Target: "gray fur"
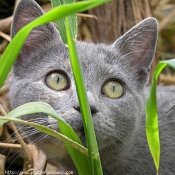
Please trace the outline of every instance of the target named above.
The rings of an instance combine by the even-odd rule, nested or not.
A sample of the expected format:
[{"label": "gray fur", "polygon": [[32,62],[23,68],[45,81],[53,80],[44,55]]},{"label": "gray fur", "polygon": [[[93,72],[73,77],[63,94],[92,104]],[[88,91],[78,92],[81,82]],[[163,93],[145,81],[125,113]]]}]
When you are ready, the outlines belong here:
[{"label": "gray fur", "polygon": [[[130,30],[111,45],[77,42],[77,47],[82,66],[89,102],[92,110],[93,119],[98,142],[104,175],[155,175],[156,173],[152,159],[147,145],[145,133],[145,102],[150,89],[145,87],[149,74],[149,70],[155,50],[157,37],[157,21],[153,18],[147,18]],[[13,75],[11,79],[11,86],[10,90],[11,104],[12,109],[27,102],[38,101],[43,101],[48,103],[76,130],[81,130],[83,126],[81,118],[81,114],[78,109],[78,102],[75,85],[68,54],[68,50],[62,42],[58,32],[53,25],[50,23],[33,30],[25,44],[13,68]],[[173,138],[175,98],[173,98],[175,87],[158,87],[158,100],[161,147],[161,152],[160,175],[171,175],[175,174],[175,168],[174,164],[175,156],[175,143]],[[72,170],[77,174],[74,166],[62,142],[27,126],[18,125],[19,129],[22,129],[22,134],[30,142],[34,143],[45,152],[50,162],[55,164],[64,166],[66,170]],[[43,13],[39,6],[32,0],[21,0],[15,13],[12,28],[12,36],[14,36],[19,29]],[[67,74],[70,80],[71,84],[70,88],[64,91],[57,92],[47,87],[45,83],[45,77],[51,70],[62,70]],[[101,92],[101,88],[104,82],[111,78],[116,78],[123,82],[125,91],[122,97],[115,99],[111,99],[104,96]],[[34,121],[48,126],[53,129],[58,130],[56,121],[50,117],[42,114],[24,116],[24,120]],[[85,143],[84,132],[78,134],[81,140]]]}]

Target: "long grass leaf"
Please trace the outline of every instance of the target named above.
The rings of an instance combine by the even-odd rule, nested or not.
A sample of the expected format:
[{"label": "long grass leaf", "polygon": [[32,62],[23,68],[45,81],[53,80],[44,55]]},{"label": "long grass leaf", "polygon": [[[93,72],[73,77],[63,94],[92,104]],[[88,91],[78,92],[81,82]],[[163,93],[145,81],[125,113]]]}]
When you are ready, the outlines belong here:
[{"label": "long grass leaf", "polygon": [[[67,45],[66,27],[65,26],[65,18],[61,18],[61,19],[56,20],[56,23],[60,34],[63,42],[64,42],[65,45]],[[68,16],[70,22],[71,22],[70,24],[73,37],[74,38],[76,38],[77,34],[77,17],[76,13],[74,14],[72,14]],[[52,7],[56,7],[64,4],[68,4],[75,3],[75,0],[66,0],[62,1],[58,0],[51,0],[52,4]]]},{"label": "long grass leaf", "polygon": [[[79,144],[82,145],[82,143],[77,135],[74,131],[70,126],[69,124],[68,124],[59,116],[57,114],[54,110],[49,104],[42,102],[30,102],[32,103],[27,103],[23,105],[16,108],[7,114],[7,117],[11,117],[12,119],[16,118],[29,114],[40,113],[44,113],[54,118],[58,121],[59,128],[62,134],[63,134],[74,141],[78,143],[76,146]],[[84,172],[87,172],[87,174],[93,174],[90,172],[92,172],[89,164],[89,160],[86,152],[86,155],[81,152],[75,148],[71,146],[69,146],[68,152],[73,160],[75,161],[76,159],[75,165],[79,173],[79,175],[84,175]],[[1,127],[3,123],[7,121],[0,121],[0,125]],[[44,128],[45,130],[42,131],[49,131],[51,130]],[[69,143],[66,143],[66,147],[68,144]],[[42,126],[42,128],[40,127],[42,130],[43,128]],[[80,147],[77,149],[81,149]],[[48,133],[51,134],[50,132]]]},{"label": "long grass leaf", "polygon": [[100,160],[98,148],[95,134],[93,122],[89,104],[86,92],[85,85],[82,72],[78,55],[75,44],[75,39],[73,39],[73,38],[69,24],[69,20],[70,19],[66,18],[66,25],[67,33],[68,45],[71,63],[73,71],[75,81],[80,107],[81,112],[83,120],[84,128],[86,136],[86,140],[87,142],[90,160],[91,165],[94,175],[94,168],[95,170],[95,174],[97,175],[101,175],[103,174]]},{"label": "long grass leaf", "polygon": [[19,54],[20,51],[24,43],[32,29],[38,26],[49,22],[58,19],[62,18],[68,15],[83,11],[99,5],[109,1],[110,0],[90,0],[92,1],[87,1],[79,2],[72,4],[65,5],[57,7],[48,12],[30,23],[23,28],[16,34],[14,38],[8,46],[2,56],[0,60],[0,88],[1,88],[11,68]]},{"label": "long grass leaf", "polygon": [[146,106],[146,134],[148,143],[155,165],[157,171],[157,173],[159,169],[160,157],[160,142],[159,135],[158,116],[157,109],[156,90],[156,81],[159,75],[164,68],[164,67],[168,65],[175,69],[175,59],[172,60],[160,61],[156,67],[152,81],[150,94],[147,101]]},{"label": "long grass leaf", "polygon": [[[11,122],[19,123],[31,126],[39,130],[44,133],[56,138],[62,141],[66,144],[69,144],[70,145],[84,154],[88,157],[88,152],[87,148],[86,148],[80,144],[76,142],[64,135],[43,125],[42,125],[35,123],[26,121],[12,117],[8,117],[8,114],[5,118],[5,116],[0,116],[0,121],[3,121],[0,124],[0,126],[3,122],[4,123],[8,121],[13,121]],[[20,116],[19,116],[17,117],[22,117]]]}]

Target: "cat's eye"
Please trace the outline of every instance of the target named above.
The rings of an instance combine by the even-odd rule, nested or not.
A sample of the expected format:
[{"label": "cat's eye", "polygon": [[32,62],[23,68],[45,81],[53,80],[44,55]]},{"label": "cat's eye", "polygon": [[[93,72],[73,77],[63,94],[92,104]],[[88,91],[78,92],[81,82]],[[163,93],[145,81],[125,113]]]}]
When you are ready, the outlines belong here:
[{"label": "cat's eye", "polygon": [[67,77],[64,73],[60,72],[53,72],[47,75],[45,81],[48,87],[57,91],[61,91],[67,89],[69,86],[69,81]]},{"label": "cat's eye", "polygon": [[114,98],[112,99],[118,98],[122,96],[124,92],[123,86],[118,80],[112,79],[107,81],[106,81],[104,85],[102,87],[102,94],[103,94],[109,98]]}]

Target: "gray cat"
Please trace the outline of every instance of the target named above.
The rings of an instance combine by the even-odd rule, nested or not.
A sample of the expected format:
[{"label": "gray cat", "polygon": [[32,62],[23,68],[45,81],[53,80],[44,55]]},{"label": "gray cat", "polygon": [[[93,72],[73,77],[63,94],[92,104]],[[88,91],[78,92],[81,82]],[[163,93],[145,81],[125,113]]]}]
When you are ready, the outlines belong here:
[{"label": "gray cat", "polygon": [[[153,161],[148,148],[145,133],[145,102],[150,90],[146,86],[149,75],[149,70],[155,50],[157,37],[157,21],[153,18],[147,18],[124,34],[111,45],[77,42],[77,47],[84,75],[85,82],[97,138],[104,175],[155,175],[156,173]],[[11,86],[10,90],[11,104],[12,109],[27,102],[42,101],[49,103],[57,112],[61,116],[71,125],[85,145],[85,138],[75,86],[67,49],[63,43],[57,30],[51,23],[33,29],[28,38],[13,68],[13,75],[11,79]],[[174,132],[175,128],[174,115],[175,108],[174,87],[158,87],[157,95],[158,99],[159,119],[161,143],[161,148],[160,175],[175,175],[175,149]],[[62,165],[67,170],[73,171],[75,175],[78,174],[62,142],[56,139],[46,135],[28,126],[18,126],[22,128],[22,132],[29,141],[35,143],[37,147],[45,152],[50,162],[56,165]],[[35,0],[21,0],[16,10],[12,26],[12,37],[24,26],[44,13]],[[58,130],[56,121],[50,117],[42,114],[24,116],[24,120],[33,121],[48,126],[53,129]]]}]

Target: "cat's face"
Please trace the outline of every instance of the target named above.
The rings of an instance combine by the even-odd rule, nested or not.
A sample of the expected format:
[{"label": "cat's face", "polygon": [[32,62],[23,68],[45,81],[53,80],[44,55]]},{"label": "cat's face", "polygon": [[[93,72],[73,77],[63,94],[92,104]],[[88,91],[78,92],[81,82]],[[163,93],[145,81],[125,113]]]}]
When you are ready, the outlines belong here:
[{"label": "cat's face", "polygon": [[[86,89],[94,123],[96,134],[100,149],[114,144],[118,147],[127,142],[133,136],[144,108],[143,90],[147,81],[149,73],[149,68],[154,54],[157,36],[157,24],[154,18],[149,18],[133,28],[111,45],[99,44],[89,44],[82,42],[77,42],[77,48],[83,72]],[[74,79],[69,58],[68,49],[64,46],[56,29],[52,24],[48,24],[34,29],[30,35],[13,68],[13,75],[11,79],[11,88],[10,92],[11,98],[11,106],[14,108],[25,103],[35,101],[43,101],[49,103],[57,112],[64,119],[70,124],[84,143],[85,139],[83,128]],[[38,5],[32,0],[23,0],[18,7],[15,14],[12,29],[13,37],[19,29],[41,14],[42,12]],[[28,127],[26,126],[22,129],[29,136],[31,133],[30,140],[35,142],[39,142],[38,136],[41,136],[41,140],[45,142],[45,147],[53,147],[53,143],[58,146],[61,143],[45,135],[31,130],[29,135]],[[58,129],[57,122],[50,117],[42,114],[37,114],[24,117],[26,120],[38,122],[48,126],[56,130]],[[26,6],[31,8],[21,8]],[[33,9],[31,14],[29,9]]]}]

